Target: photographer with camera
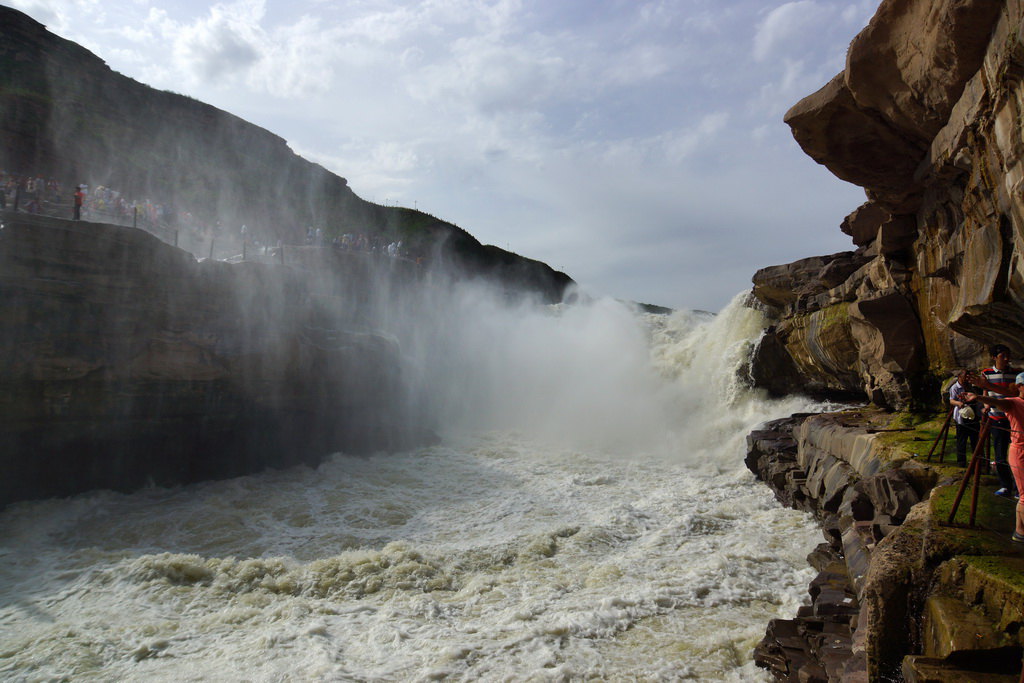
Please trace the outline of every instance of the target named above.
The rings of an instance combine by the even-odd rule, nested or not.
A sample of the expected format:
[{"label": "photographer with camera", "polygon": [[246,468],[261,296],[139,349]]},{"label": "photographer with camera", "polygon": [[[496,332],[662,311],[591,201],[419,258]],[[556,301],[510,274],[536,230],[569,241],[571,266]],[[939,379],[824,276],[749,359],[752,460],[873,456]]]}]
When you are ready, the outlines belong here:
[{"label": "photographer with camera", "polygon": [[[1010,396],[976,396],[977,400],[992,409],[1001,411],[1008,423],[1007,433],[1011,443],[1009,449],[1008,466],[1016,482],[1018,489],[1024,489],[1024,373],[1018,374],[1009,390],[1004,383],[994,384],[981,377],[968,373],[966,381],[991,391],[1003,390]],[[1024,503],[1018,499],[1016,509],[1016,527],[1012,537],[1013,542],[1024,543]]]},{"label": "photographer with camera", "polygon": [[949,401],[953,409],[953,419],[956,429],[956,452],[957,464],[961,466],[967,466],[967,446],[969,442],[972,454],[978,442],[980,420],[982,412],[982,405],[976,401],[976,395],[982,391],[967,382],[967,371],[962,369],[957,373],[957,378],[949,390]]}]

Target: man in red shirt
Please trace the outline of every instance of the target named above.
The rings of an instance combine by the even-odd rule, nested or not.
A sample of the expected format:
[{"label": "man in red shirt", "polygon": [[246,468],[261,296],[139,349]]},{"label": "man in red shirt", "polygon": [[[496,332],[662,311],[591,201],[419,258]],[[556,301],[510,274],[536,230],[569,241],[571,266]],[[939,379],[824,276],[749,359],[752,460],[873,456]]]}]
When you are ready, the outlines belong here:
[{"label": "man in red shirt", "polygon": [[84,197],[81,186],[77,186],[74,195],[74,207],[73,220],[80,220],[82,204]]},{"label": "man in red shirt", "polygon": [[[987,396],[976,396],[975,399],[979,402],[1004,412],[1009,425],[1010,446],[1008,457],[1009,466],[1019,491],[1024,491],[1024,372],[1016,376],[1013,388],[1016,396],[1001,397]],[[1018,499],[1016,509],[1016,527],[1012,537],[1013,542],[1024,543],[1024,504]],[[968,381],[977,386],[993,391],[1007,391],[1005,384],[993,385],[982,377],[969,374]]]}]

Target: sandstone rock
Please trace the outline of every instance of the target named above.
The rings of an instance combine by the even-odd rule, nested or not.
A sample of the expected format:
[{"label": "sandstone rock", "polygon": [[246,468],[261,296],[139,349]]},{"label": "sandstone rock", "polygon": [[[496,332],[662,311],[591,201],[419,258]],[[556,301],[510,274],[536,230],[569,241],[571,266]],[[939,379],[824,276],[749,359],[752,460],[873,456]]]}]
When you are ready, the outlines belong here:
[{"label": "sandstone rock", "polygon": [[911,520],[901,528],[878,543],[872,555],[872,559],[863,580],[863,587],[858,593],[866,608],[865,613],[867,623],[860,623],[859,628],[868,628],[872,636],[867,643],[868,670],[874,680],[896,675],[900,668],[904,654],[909,651],[913,635],[906,626],[910,621],[910,595],[914,587],[913,570],[921,553],[921,534],[915,532],[915,523]]},{"label": "sandstone rock", "polygon": [[908,683],[1016,683],[1020,680],[1017,675],[985,672],[973,670],[966,670],[938,658],[922,656],[910,656],[905,659],[901,667],[902,680]]},{"label": "sandstone rock", "polygon": [[785,346],[773,329],[766,331],[756,345],[750,364],[750,380],[753,386],[765,389],[773,396],[781,396],[803,392],[806,385],[802,382],[797,367]]},{"label": "sandstone rock", "polygon": [[972,650],[990,650],[1006,645],[1008,640],[1004,633],[997,633],[992,623],[979,612],[971,609],[961,601],[951,597],[941,596],[931,596],[925,601],[923,654],[927,657],[945,658],[954,652]]},{"label": "sandstone rock", "polygon": [[923,342],[915,309],[909,300],[899,291],[889,290],[854,302],[850,307],[851,330],[857,342],[861,371],[866,391],[875,403],[884,406],[906,406],[914,395],[911,374],[922,368]]},{"label": "sandstone rock", "polygon": [[761,269],[755,276],[754,296],[775,308],[779,321],[760,340],[751,363],[750,376],[753,384],[774,393],[787,392],[832,397],[840,400],[856,395],[866,395],[880,405],[901,408],[908,406],[918,389],[911,376],[922,368],[925,348],[909,285],[913,272],[891,256],[906,257],[907,239],[913,239],[912,218],[898,217],[880,226],[878,244],[884,246],[873,259],[861,251],[798,261],[792,264]]},{"label": "sandstone rock", "polygon": [[855,252],[842,252],[827,256],[807,258],[785,265],[762,268],[753,277],[753,295],[764,304],[780,308],[794,304],[799,300],[830,289],[843,282],[867,260]]},{"label": "sandstone rock", "polygon": [[891,469],[879,473],[862,481],[858,486],[862,488],[873,503],[875,514],[871,517],[876,518],[880,515],[888,516],[897,523],[902,522],[910,512],[911,508],[921,500],[909,475],[901,469]]},{"label": "sandstone rock", "polygon": [[[789,300],[774,321],[778,336],[794,359],[804,385],[828,387],[836,367],[818,362],[808,348],[806,317],[841,302],[850,303],[853,325],[862,321],[861,300],[878,298],[878,292],[896,291],[909,302],[920,324],[918,368],[935,372],[980,362],[984,343],[1007,343],[1017,356],[1024,353],[1024,243],[1024,129],[1018,124],[1024,115],[1024,49],[1017,38],[1024,16],[1020,1],[990,2],[979,0],[885,0],[869,26],[852,42],[843,74],[793,107],[785,118],[807,153],[840,177],[863,186],[870,201],[844,220],[842,229],[879,261],[844,282],[821,292],[821,276],[792,282]],[[874,378],[878,365],[867,360],[875,348],[862,348],[859,339],[851,344],[864,354],[852,364],[868,397],[884,405],[904,407],[917,382],[902,371]],[[884,272],[902,260],[909,268],[898,278],[889,278]],[[779,368],[785,363],[767,354]]]},{"label": "sandstone rock", "polygon": [[840,227],[844,233],[851,236],[855,245],[860,246],[869,244],[877,238],[880,227],[889,218],[889,213],[875,202],[866,202],[845,218]]},{"label": "sandstone rock", "polygon": [[911,215],[890,216],[880,227],[877,240],[879,253],[886,257],[904,259],[908,257],[912,246],[917,236],[917,226],[915,217]]},{"label": "sandstone rock", "polygon": [[1000,3],[989,0],[937,0],[933,2],[910,0],[888,0],[881,3],[870,23],[851,43],[847,57],[845,81],[859,107],[876,112],[905,135],[923,141],[930,141],[946,123],[967,82],[981,66],[995,22],[1001,9]]},{"label": "sandstone rock", "polygon": [[811,158],[824,165],[840,179],[868,188],[887,204],[898,206],[917,190],[913,183],[915,170],[927,151],[926,141],[907,137],[892,124],[858,105],[843,76],[839,74],[819,91],[803,99],[788,111],[784,119],[791,128],[796,141]]},{"label": "sandstone rock", "polygon": [[790,315],[760,340],[752,361],[750,374],[754,385],[776,392],[784,390],[814,396],[825,396],[841,399],[860,395],[862,386],[858,369],[859,356],[851,333],[847,304],[840,303],[813,312]]}]

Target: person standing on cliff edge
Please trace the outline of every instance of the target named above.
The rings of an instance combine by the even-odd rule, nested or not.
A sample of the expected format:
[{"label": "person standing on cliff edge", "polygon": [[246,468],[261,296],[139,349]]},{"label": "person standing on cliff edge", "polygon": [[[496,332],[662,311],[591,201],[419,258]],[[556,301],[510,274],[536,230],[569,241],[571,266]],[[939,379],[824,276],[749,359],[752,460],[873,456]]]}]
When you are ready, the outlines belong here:
[{"label": "person standing on cliff edge", "polygon": [[[1018,490],[1024,490],[1024,371],[1015,377],[1013,388],[1017,395],[1012,397],[977,396],[973,397],[979,402],[1004,413],[1009,423],[1009,435],[1011,442],[1009,453],[1009,467],[1015,480]],[[1024,502],[1018,499],[1016,507],[1016,518],[1012,541],[1024,544]],[[968,381],[978,386],[985,387],[988,382],[981,378],[968,374]],[[969,401],[972,395],[968,394]]]},{"label": "person standing on cliff edge", "polygon": [[[1007,460],[1008,448],[1010,441],[1010,426],[1001,408],[990,407],[988,414],[991,421],[990,430],[994,465],[1002,487],[995,494],[1011,499],[1019,495],[1018,490]],[[1013,382],[1019,371],[1009,364],[1010,349],[1002,344],[996,344],[989,348],[993,366],[982,371],[985,383],[977,385],[987,390],[989,396],[999,398],[1018,395]]]},{"label": "person standing on cliff edge", "polygon": [[956,430],[956,450],[957,464],[961,466],[967,466],[967,447],[969,442],[972,453],[976,447],[979,435],[979,420],[981,412],[981,406],[976,402],[968,401],[967,395],[978,393],[966,380],[967,371],[962,369],[958,372],[956,380],[949,390],[949,402],[954,407],[953,418]]},{"label": "person standing on cliff edge", "polygon": [[77,186],[73,196],[74,200],[73,220],[80,220],[82,204],[84,198],[84,194],[82,191],[82,186]]}]

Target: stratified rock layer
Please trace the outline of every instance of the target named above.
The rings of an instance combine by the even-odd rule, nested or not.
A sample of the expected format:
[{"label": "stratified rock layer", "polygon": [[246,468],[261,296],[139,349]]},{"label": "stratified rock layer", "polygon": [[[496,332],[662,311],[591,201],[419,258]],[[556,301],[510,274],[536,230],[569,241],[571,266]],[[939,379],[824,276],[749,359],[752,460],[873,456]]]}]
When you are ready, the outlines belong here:
[{"label": "stratified rock layer", "polygon": [[999,532],[954,530],[935,517],[934,499],[956,483],[947,470],[881,443],[872,421],[883,416],[869,411],[819,415],[800,415],[770,423],[748,437],[747,465],[784,504],[816,515],[827,539],[807,559],[820,572],[809,587],[810,604],[800,609],[794,618],[772,620],[753,657],[780,680],[863,682],[885,680],[930,681],[1017,681],[1024,641],[1024,589],[992,566],[1015,573],[1024,565],[1009,538],[1011,523]]},{"label": "stratified rock layer", "polygon": [[[355,330],[381,276],[374,256],[312,249],[285,251],[286,264],[202,262],[138,229],[6,214],[0,236],[0,440],[0,505],[20,499],[65,495],[94,488],[129,490],[148,483],[165,485],[241,474],[267,467],[316,462],[330,452],[397,448],[425,437],[404,408],[399,372],[399,349],[386,337]],[[384,277],[395,287],[407,286],[418,278],[414,263],[384,259]]]},{"label": "stratified rock layer", "polygon": [[[852,238],[857,251],[763,269],[754,276],[754,294],[777,318],[759,356],[771,367],[796,367],[797,379],[788,383],[824,392],[855,392],[885,407],[906,408],[935,388],[935,377],[957,367],[981,363],[987,343],[1007,343],[1018,358],[1024,353],[1024,174],[1024,133],[1020,124],[1024,94],[1024,45],[1021,41],[1024,7],[1019,0],[884,0],[868,27],[851,44],[845,70],[819,91],[794,106],[785,118],[803,149],[839,177],[864,187],[870,200],[844,220],[842,227]],[[753,372],[762,386],[778,391],[768,369]],[[852,271],[845,265],[851,261],[862,264]]]},{"label": "stratified rock layer", "polygon": [[[1006,343],[1017,359],[1024,354],[1024,39],[1024,3],[1020,0],[883,0],[869,26],[850,44],[845,71],[792,108],[785,118],[802,149],[840,178],[864,187],[868,200],[841,223],[856,250],[762,269],[754,277],[753,293],[774,320],[756,352],[751,374],[755,383],[777,393],[798,391],[842,397],[859,396],[885,408],[905,409],[936,402],[940,380],[956,368],[981,365],[987,344]],[[812,512],[820,521],[829,545],[808,558],[822,572],[811,590],[812,603],[792,619],[773,622],[754,658],[781,679],[793,681],[1017,681],[1021,670],[1024,594],[1019,579],[1019,550],[1008,538],[1013,523],[1008,514],[998,531],[964,530],[936,517],[962,472],[923,465],[908,452],[887,453],[865,424],[866,416],[843,413],[778,422],[750,435],[748,465],[786,504]],[[849,597],[858,607],[856,614],[822,615]]]}]

